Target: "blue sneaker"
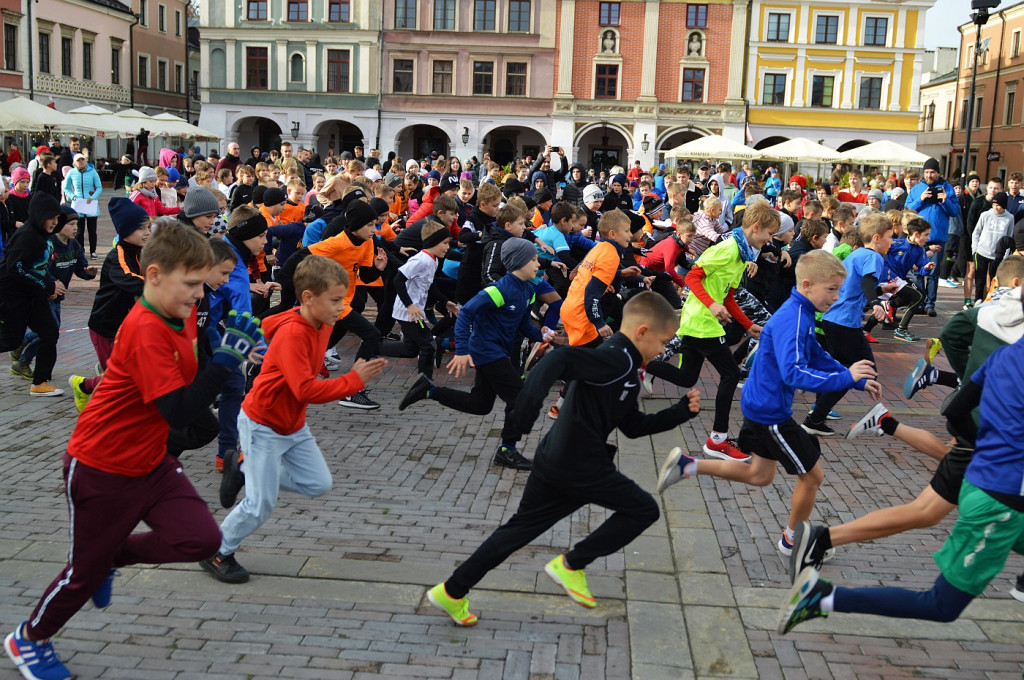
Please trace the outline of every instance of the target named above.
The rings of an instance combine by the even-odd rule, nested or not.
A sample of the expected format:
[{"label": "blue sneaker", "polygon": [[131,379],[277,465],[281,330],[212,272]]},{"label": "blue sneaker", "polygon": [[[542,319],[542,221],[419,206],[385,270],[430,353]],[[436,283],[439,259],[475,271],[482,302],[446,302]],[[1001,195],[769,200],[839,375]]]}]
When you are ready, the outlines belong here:
[{"label": "blue sneaker", "polygon": [[114,577],[119,573],[112,568],[108,576],[92,595],[91,600],[95,607],[102,609],[110,605],[112,597],[112,588]]},{"label": "blue sneaker", "polygon": [[50,642],[33,642],[23,637],[22,631],[25,624],[21,623],[17,629],[6,637],[4,647],[7,654],[24,677],[30,680],[70,680],[72,675],[57,656]]},{"label": "blue sneaker", "polygon": [[936,383],[939,375],[938,369],[928,363],[922,358],[917,361],[907,378],[904,384],[904,395],[906,399],[911,399],[918,391]]},{"label": "blue sneaker", "polygon": [[[833,409],[827,414],[826,418],[829,420],[839,420],[843,417],[838,412]],[[810,407],[809,411],[813,412],[816,406],[816,401]]]}]

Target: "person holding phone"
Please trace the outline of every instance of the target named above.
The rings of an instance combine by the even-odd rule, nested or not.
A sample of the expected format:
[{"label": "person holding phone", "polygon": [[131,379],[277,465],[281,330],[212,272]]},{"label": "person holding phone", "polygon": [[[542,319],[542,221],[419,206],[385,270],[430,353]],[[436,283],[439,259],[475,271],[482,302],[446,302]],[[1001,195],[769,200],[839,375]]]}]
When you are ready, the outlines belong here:
[{"label": "person holding phone", "polygon": [[[939,161],[931,157],[923,165],[922,181],[910,190],[905,207],[915,211],[932,225],[931,235],[926,247],[929,258],[937,267],[940,263],[943,255],[943,250],[948,237],[949,219],[960,211],[960,203],[952,186],[941,177]],[[925,301],[925,309],[930,318],[937,315],[935,308],[939,276],[930,276],[927,282]]]},{"label": "person holding phone", "polygon": [[[528,177],[532,178],[536,172],[540,171],[545,173],[547,179],[546,186],[552,188],[565,181],[566,176],[569,172],[568,161],[563,147],[554,147],[548,144],[544,149],[543,154],[532,163],[529,169]],[[559,169],[552,169],[552,164],[551,159],[552,153],[557,153],[559,165]]]}]

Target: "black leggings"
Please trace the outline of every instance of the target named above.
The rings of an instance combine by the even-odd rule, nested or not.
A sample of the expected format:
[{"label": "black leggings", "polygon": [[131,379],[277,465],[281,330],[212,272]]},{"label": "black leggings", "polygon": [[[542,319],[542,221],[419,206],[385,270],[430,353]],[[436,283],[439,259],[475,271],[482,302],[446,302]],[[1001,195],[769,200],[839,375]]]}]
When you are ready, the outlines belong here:
[{"label": "black leggings", "polygon": [[682,359],[682,365],[679,369],[672,363],[664,361],[653,361],[647,364],[646,371],[652,375],[687,389],[693,387],[699,378],[705,359],[709,361],[719,374],[718,389],[715,400],[715,410],[713,430],[720,433],[728,433],[729,419],[736,388],[740,377],[739,367],[724,337],[700,338],[689,336],[683,336],[679,353]]},{"label": "black leggings", "polygon": [[[888,303],[893,310],[895,316],[895,310],[901,308],[906,308],[898,324],[898,327],[903,330],[907,329],[912,319],[916,312],[916,308],[924,298],[923,293],[913,284],[908,282],[901,290],[891,296]],[[864,325],[864,330],[869,332],[879,323],[876,318],[872,315]]]},{"label": "black leggings", "polygon": [[417,370],[428,377],[433,377],[435,345],[434,337],[425,324],[407,321],[399,321],[403,339],[398,341],[380,343],[379,350],[381,356],[404,358],[418,357]]},{"label": "black leggings", "polygon": [[89,249],[89,255],[96,254],[98,242],[97,229],[98,216],[84,216],[80,218],[80,224],[84,221],[86,229],[79,228],[75,238],[84,249],[85,243],[85,232],[88,231]]},{"label": "black leggings", "polygon": [[328,344],[328,349],[334,347],[344,336],[348,331],[352,331],[363,340],[356,353],[356,359],[371,359],[379,355],[379,347],[381,340],[381,335],[373,325],[359,313],[352,311],[335,323]]},{"label": "black leggings", "polygon": [[[873,361],[874,357],[862,328],[851,328],[825,320],[821,323],[824,328],[828,352],[835,360],[848,367],[857,362],[865,359]],[[848,390],[818,394],[815,408],[808,417],[809,421],[819,424],[824,423],[828,414],[843,397]]]},{"label": "black leggings", "polygon": [[450,409],[474,415],[486,415],[490,413],[496,397],[505,402],[505,419],[501,433],[502,444],[513,445],[520,439],[521,435],[512,423],[512,413],[517,398],[523,387],[523,380],[520,372],[514,367],[510,358],[506,357],[496,361],[475,367],[476,374],[472,390],[467,392],[445,387],[436,387],[431,398]]},{"label": "black leggings", "polygon": [[[583,569],[600,557],[616,553],[658,520],[660,515],[658,505],[649,494],[620,472],[614,471],[588,482],[568,484],[545,480],[534,473],[529,476],[516,514],[505,524],[499,528],[459,567],[445,583],[447,594],[454,598],[461,598],[490,571],[520,549],[584,505],[592,503],[613,511],[612,515],[594,531],[575,545],[573,549],[565,554],[565,561],[570,569]],[[598,457],[605,452],[594,452]]]},{"label": "black leggings", "polygon": [[5,291],[6,295],[0,297],[0,351],[8,351],[16,349],[24,342],[25,332],[30,329],[40,336],[33,375],[33,385],[39,385],[51,380],[53,368],[56,362],[59,327],[45,295],[40,288],[38,293],[34,291],[21,295],[18,291]]},{"label": "black leggings", "polygon": [[974,256],[975,261],[974,296],[974,300],[985,300],[989,283],[989,277],[996,275],[993,265],[993,260],[976,253]]}]

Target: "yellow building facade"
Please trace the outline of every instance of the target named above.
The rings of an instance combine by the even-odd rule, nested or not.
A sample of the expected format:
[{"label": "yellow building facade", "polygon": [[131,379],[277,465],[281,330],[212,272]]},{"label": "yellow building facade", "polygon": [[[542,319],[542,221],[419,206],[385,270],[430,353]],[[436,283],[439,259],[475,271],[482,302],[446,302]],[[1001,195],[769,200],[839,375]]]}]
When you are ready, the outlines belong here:
[{"label": "yellow building facade", "polygon": [[920,114],[919,98],[924,49],[923,44],[925,12],[936,0],[907,0],[903,2],[870,2],[818,0],[792,1],[752,0],[744,90],[748,106],[749,141],[760,148],[794,137],[807,137],[833,148],[851,148],[865,143],[887,139],[914,147]]}]

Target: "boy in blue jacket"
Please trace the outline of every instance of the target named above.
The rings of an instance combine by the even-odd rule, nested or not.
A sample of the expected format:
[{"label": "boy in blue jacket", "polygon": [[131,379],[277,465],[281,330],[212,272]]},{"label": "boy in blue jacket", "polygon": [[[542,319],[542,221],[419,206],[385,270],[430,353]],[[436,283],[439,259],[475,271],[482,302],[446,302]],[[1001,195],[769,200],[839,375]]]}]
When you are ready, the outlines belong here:
[{"label": "boy in blue jacket", "polygon": [[[909,331],[909,324],[925,295],[915,281],[915,268],[917,280],[923,286],[923,277],[930,275],[935,266],[930,260],[924,247],[930,238],[931,225],[923,219],[916,217],[906,223],[906,238],[894,239],[884,260],[884,266],[881,280],[887,282],[898,278],[908,282],[901,289],[891,295],[887,302],[889,318],[895,318],[897,309],[906,308],[894,332],[894,338],[906,342],[913,342],[920,339]],[[865,332],[871,332],[879,320],[870,316],[864,327]]]},{"label": "boy in blue jacket", "polygon": [[515,402],[523,386],[521,373],[510,358],[511,344],[517,333],[536,342],[550,342],[556,334],[546,327],[539,330],[530,322],[530,309],[537,288],[530,281],[537,276],[539,259],[535,248],[530,242],[520,238],[509,238],[501,244],[500,256],[507,273],[500,279],[475,295],[460,311],[455,325],[456,355],[448,364],[448,372],[460,379],[471,366],[477,370],[474,385],[470,393],[436,385],[422,373],[401,400],[399,411],[421,400],[431,399],[457,411],[477,415],[486,415],[491,411],[496,397],[500,397],[506,404],[504,425],[501,434],[501,443],[494,457],[494,464],[518,470],[531,470],[532,462],[517,451],[516,446],[521,434],[513,424],[512,413]]},{"label": "boy in blue jacket", "polygon": [[795,526],[810,517],[818,488],[824,480],[818,460],[822,454],[817,438],[807,433],[793,418],[792,407],[795,389],[813,392],[834,392],[855,387],[876,396],[881,394],[872,361],[862,360],[852,364],[848,369],[822,350],[815,333],[815,311],[826,312],[837,300],[846,275],[844,264],[829,253],[817,249],[801,257],[796,268],[797,285],[789,298],[764,326],[749,377],[742,393],[741,404],[744,420],[738,437],[741,450],[752,454],[750,466],[740,461],[695,459],[685,455],[680,448],[673,449],[662,467],[658,487],[660,493],[681,480],[700,473],[756,486],[767,486],[774,478],[778,462],[787,473],[797,475],[788,523],[777,547],[786,557],[792,553]]}]

